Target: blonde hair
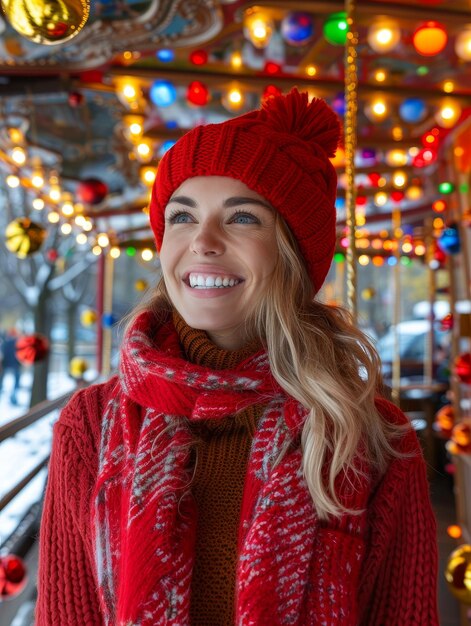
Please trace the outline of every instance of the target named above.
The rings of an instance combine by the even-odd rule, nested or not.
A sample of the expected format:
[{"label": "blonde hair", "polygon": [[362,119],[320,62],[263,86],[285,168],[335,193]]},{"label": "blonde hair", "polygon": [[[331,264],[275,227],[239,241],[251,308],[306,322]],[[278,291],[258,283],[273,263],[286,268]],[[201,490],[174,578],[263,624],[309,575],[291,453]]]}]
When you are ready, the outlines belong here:
[{"label": "blonde hair", "polygon": [[[382,392],[380,360],[371,342],[354,324],[349,313],[340,307],[328,306],[314,299],[313,287],[300,253],[297,242],[280,215],[275,212],[275,225],[279,254],[272,281],[245,322],[247,336],[258,336],[266,346],[272,374],[286,392],[310,411],[301,435],[303,473],[320,519],[324,520],[331,516],[338,517],[346,512],[356,514],[361,512],[348,509],[337,497],[335,483],[337,477],[342,476],[350,482],[353,489],[357,480],[364,476],[357,460],[365,460],[373,472],[382,476],[393,456],[401,456],[390,443],[404,431],[404,427],[391,424],[382,418],[375,406],[375,397]],[[129,324],[143,310],[152,310],[159,320],[163,320],[173,308],[162,277],[150,300],[142,303],[131,313]],[[274,464],[279,463],[290,446],[289,440]]]}]

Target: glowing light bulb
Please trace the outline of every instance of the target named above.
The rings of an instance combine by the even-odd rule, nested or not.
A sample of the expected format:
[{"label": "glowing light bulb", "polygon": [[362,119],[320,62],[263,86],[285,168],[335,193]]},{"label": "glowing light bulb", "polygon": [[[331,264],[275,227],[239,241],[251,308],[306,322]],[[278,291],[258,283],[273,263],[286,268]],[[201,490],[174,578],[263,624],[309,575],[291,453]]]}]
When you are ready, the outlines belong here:
[{"label": "glowing light bulb", "polygon": [[240,69],[242,66],[243,61],[241,53],[237,51],[238,52],[233,52],[230,57],[230,63],[233,69]]},{"label": "glowing light bulb", "polygon": [[393,173],[392,181],[394,186],[398,188],[400,188],[404,187],[407,181],[407,176],[404,172],[400,171]]},{"label": "glowing light bulb", "polygon": [[274,30],[274,22],[264,14],[259,11],[249,9],[244,16],[244,20],[243,31],[246,38],[257,48],[261,49],[267,46]]},{"label": "glowing light bulb", "polygon": [[18,176],[14,175],[11,175],[7,176],[6,181],[7,185],[11,188],[17,188],[20,184],[20,180]]},{"label": "glowing light bulb", "polygon": [[374,79],[378,82],[383,82],[385,81],[387,77],[387,73],[386,71],[382,69],[379,69],[375,71],[374,75]]},{"label": "glowing light bulb", "polygon": [[381,19],[371,26],[368,31],[367,38],[370,47],[377,52],[387,52],[393,49],[399,42],[401,33],[397,23],[391,20],[385,21]]},{"label": "glowing light bulb", "polygon": [[60,200],[61,196],[61,191],[60,187],[56,185],[52,185],[50,189],[49,194],[50,199],[54,202],[58,202]]},{"label": "glowing light bulb", "polygon": [[98,245],[94,245],[92,249],[92,253],[96,256],[99,256],[102,252],[102,248]]},{"label": "glowing light bulb", "polygon": [[135,122],[130,125],[129,129],[130,133],[134,136],[139,136],[143,133],[143,129],[142,125],[138,122]]},{"label": "glowing light bulb", "polygon": [[315,76],[317,73],[317,68],[313,65],[308,65],[306,68],[306,74],[311,77]]},{"label": "glowing light bulb", "polygon": [[112,258],[115,259],[119,258],[119,257],[121,253],[120,249],[117,247],[112,247],[109,253]]},{"label": "glowing light bulb", "polygon": [[44,200],[41,198],[34,198],[32,202],[32,205],[34,209],[39,211],[43,209],[45,205]]},{"label": "glowing light bulb", "polygon": [[53,224],[58,223],[60,219],[60,216],[58,212],[54,211],[50,211],[48,214],[48,221]]},{"label": "glowing light bulb", "polygon": [[12,149],[11,156],[12,160],[18,165],[22,165],[25,163],[26,159],[26,154],[25,150],[21,147],[18,146]]},{"label": "glowing light bulb", "polygon": [[126,99],[131,100],[135,99],[137,95],[137,91],[136,91],[135,87],[129,84],[127,84],[123,86],[122,92]]},{"label": "glowing light bulb", "polygon": [[153,254],[152,250],[148,249],[143,249],[141,253],[141,256],[144,261],[151,261],[154,255]]},{"label": "glowing light bulb", "polygon": [[44,179],[41,173],[34,173],[31,179],[31,185],[37,189],[38,189],[42,188],[44,184]]},{"label": "glowing light bulb", "polygon": [[82,233],[79,233],[76,237],[76,242],[80,245],[84,245],[86,244],[88,239],[86,234]]},{"label": "glowing light bulb", "polygon": [[61,228],[61,232],[65,235],[69,235],[72,231],[72,227],[71,224],[67,223],[62,224]]},{"label": "glowing light bulb", "polygon": [[62,205],[61,210],[62,214],[66,216],[72,216],[74,212],[74,206],[72,202],[68,201],[67,201]]},{"label": "glowing light bulb", "polygon": [[109,238],[107,234],[105,233],[100,233],[97,237],[97,244],[103,248],[108,246],[109,244]]}]

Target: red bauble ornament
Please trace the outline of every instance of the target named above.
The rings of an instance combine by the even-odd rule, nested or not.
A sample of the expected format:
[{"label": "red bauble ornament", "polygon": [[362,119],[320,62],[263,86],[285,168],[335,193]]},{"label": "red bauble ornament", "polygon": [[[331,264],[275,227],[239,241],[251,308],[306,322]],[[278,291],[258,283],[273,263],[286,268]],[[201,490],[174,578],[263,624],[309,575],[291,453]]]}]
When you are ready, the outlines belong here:
[{"label": "red bauble ornament", "polygon": [[439,325],[440,323],[440,330],[445,332],[451,330],[453,327],[453,322],[454,322],[453,318],[453,314],[450,313],[440,320]]},{"label": "red bauble ornament", "polygon": [[27,569],[22,559],[14,555],[8,555],[0,557],[0,601],[11,598],[19,594],[25,586],[27,581]]},{"label": "red bauble ornament", "polygon": [[405,194],[403,191],[399,190],[393,190],[391,193],[391,199],[395,202],[399,202],[403,200],[405,195]]},{"label": "red bauble ornament", "polygon": [[282,93],[281,89],[280,89],[274,85],[267,85],[263,91],[262,100],[265,101],[273,97],[282,95]]},{"label": "red bauble ornament", "polygon": [[84,101],[84,97],[82,93],[77,91],[73,91],[68,94],[68,102],[71,107],[78,107],[82,105]]},{"label": "red bauble ornament", "polygon": [[455,373],[462,382],[467,384],[471,384],[471,353],[463,353],[456,358],[454,364],[454,369]]},{"label": "red bauble ornament", "polygon": [[265,73],[273,75],[279,74],[283,71],[281,65],[272,61],[266,61],[264,69]]},{"label": "red bauble ornament", "polygon": [[77,187],[76,193],[79,200],[85,204],[96,205],[103,201],[108,193],[108,188],[106,184],[100,180],[95,178],[89,178],[80,182]]},{"label": "red bauble ornament", "polygon": [[43,335],[35,332],[34,334],[20,337],[16,343],[16,356],[18,360],[21,363],[25,365],[30,365],[44,359],[47,355],[49,351],[49,340]]},{"label": "red bauble ornament", "polygon": [[378,184],[381,177],[381,174],[377,172],[372,172],[368,174],[368,178],[370,182],[373,187],[378,187]]},{"label": "red bauble ornament", "polygon": [[57,259],[59,255],[58,251],[54,249],[49,249],[46,254],[48,260],[52,263],[54,263]]},{"label": "red bauble ornament", "polygon": [[210,96],[208,88],[205,84],[199,81],[194,81],[189,84],[187,91],[187,98],[188,102],[196,106],[204,106],[208,104]]}]

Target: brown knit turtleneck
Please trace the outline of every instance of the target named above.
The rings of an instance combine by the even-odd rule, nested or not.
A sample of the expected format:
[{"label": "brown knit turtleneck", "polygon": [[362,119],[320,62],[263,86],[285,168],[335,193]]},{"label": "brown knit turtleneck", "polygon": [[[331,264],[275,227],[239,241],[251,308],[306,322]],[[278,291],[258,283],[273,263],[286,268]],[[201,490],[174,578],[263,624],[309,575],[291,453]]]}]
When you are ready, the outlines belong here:
[{"label": "brown knit turtleneck", "polygon": [[[238,527],[246,472],[251,443],[263,405],[255,405],[238,414],[215,420],[206,420],[197,424],[191,424],[192,431],[198,441],[195,448],[197,457],[192,489],[198,508],[198,520],[195,563],[192,577],[190,614],[192,626],[233,626],[235,618],[234,612]],[[216,369],[226,369],[234,367],[261,347],[257,340],[238,351],[227,351],[219,348],[210,341],[206,333],[189,327],[178,314],[174,313],[173,319],[185,355],[191,362]]]}]

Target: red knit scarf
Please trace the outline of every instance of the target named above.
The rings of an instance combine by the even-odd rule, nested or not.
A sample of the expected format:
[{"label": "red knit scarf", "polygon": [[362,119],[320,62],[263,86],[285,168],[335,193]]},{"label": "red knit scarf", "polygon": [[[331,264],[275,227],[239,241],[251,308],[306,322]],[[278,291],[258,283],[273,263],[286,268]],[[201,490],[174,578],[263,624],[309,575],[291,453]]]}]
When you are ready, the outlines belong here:
[{"label": "red knit scarf", "polygon": [[[265,400],[267,406],[253,440],[246,479],[239,527],[236,596],[236,626],[312,625],[317,624],[351,626],[357,622],[356,588],[359,569],[364,551],[365,515],[346,516],[332,524],[320,526],[302,473],[299,434],[307,411],[284,394],[271,375],[266,354],[262,351],[240,363],[235,370],[215,370],[184,361],[172,321],[157,327],[152,313],[144,313],[137,319],[126,338],[121,358],[121,378],[103,416],[98,478],[93,496],[97,570],[104,621],[107,626],[189,626],[190,578],[193,566],[197,511],[189,486],[191,480],[190,453],[192,437],[186,420],[218,419]],[[370,489],[367,480],[359,489],[338,494],[345,505],[363,509]],[[294,442],[280,463],[273,467],[279,452],[288,441]]]}]

